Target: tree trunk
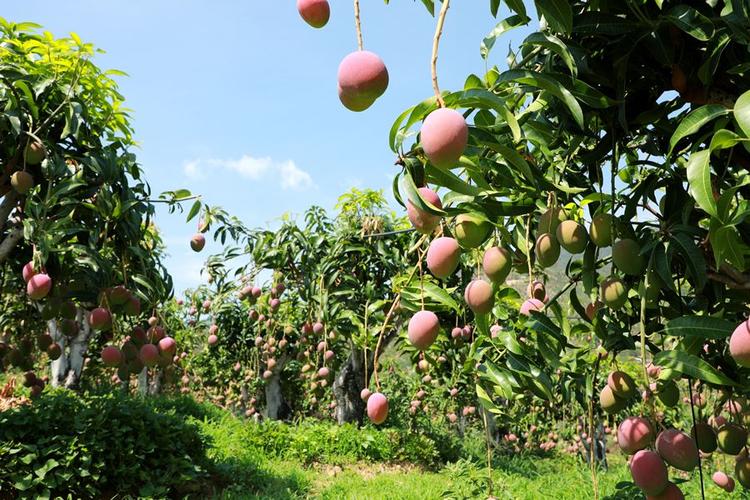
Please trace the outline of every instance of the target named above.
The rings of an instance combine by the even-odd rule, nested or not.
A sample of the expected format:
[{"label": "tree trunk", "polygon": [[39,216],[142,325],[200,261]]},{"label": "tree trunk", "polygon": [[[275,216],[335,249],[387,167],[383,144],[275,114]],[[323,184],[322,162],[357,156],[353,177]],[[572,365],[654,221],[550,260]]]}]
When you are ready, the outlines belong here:
[{"label": "tree trunk", "polygon": [[80,325],[78,334],[74,337],[69,339],[64,336],[59,328],[56,320],[48,320],[48,328],[53,339],[60,345],[62,353],[60,357],[51,363],[51,374],[50,379],[53,387],[64,387],[68,389],[77,389],[80,383],[85,358],[91,333],[91,329],[83,309],[78,308],[76,322]]},{"label": "tree trunk", "polygon": [[[339,425],[352,422],[362,423],[366,406],[361,397],[361,392],[370,381],[365,379],[364,360],[364,352],[352,345],[349,357],[338,373],[333,384],[333,390],[336,401],[336,418]],[[372,353],[368,351],[367,365],[372,368],[373,357]],[[368,371],[368,379],[372,372]]]},{"label": "tree trunk", "polygon": [[266,382],[265,389],[266,407],[265,416],[267,419],[276,420],[279,418],[280,409],[283,402],[283,397],[281,389],[280,376],[276,370],[271,377]]},{"label": "tree trunk", "polygon": [[149,375],[148,368],[144,367],[141,371],[138,376],[138,392],[140,396],[144,397],[148,395],[149,381]]},{"label": "tree trunk", "polygon": [[265,389],[266,407],[264,416],[268,419],[275,420],[282,418],[282,409],[284,406],[284,400],[282,391],[280,375],[287,361],[287,355],[282,355],[278,360],[272,372],[272,376],[266,381]]},{"label": "tree trunk", "polygon": [[153,374],[149,382],[148,391],[149,396],[156,396],[161,394],[163,385],[164,378],[165,374],[163,369],[159,369]]}]

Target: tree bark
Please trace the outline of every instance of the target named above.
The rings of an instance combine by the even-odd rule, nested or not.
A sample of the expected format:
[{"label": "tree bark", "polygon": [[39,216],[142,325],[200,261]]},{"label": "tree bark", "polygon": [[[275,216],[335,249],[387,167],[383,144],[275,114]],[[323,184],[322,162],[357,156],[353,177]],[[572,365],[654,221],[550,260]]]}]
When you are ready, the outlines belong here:
[{"label": "tree bark", "polygon": [[267,381],[265,387],[266,408],[265,415],[266,419],[275,420],[279,419],[279,414],[283,401],[283,397],[281,389],[280,376],[278,372],[274,372],[272,376]]},{"label": "tree bark", "polygon": [[[352,345],[348,359],[338,372],[333,384],[333,390],[336,401],[336,418],[339,425],[354,422],[361,424],[363,420],[366,406],[361,397],[361,392],[368,384],[370,380],[365,380],[364,359],[364,352]],[[367,365],[372,368],[373,360],[373,354],[368,350]],[[371,377],[371,369],[367,373],[367,378]]]},{"label": "tree bark", "polygon": [[138,392],[140,396],[144,397],[148,395],[149,383],[149,375],[148,368],[144,367],[141,371],[138,376]]},{"label": "tree bark", "polygon": [[80,325],[79,330],[75,337],[69,339],[64,336],[58,326],[56,320],[48,320],[48,328],[53,339],[60,345],[62,352],[61,357],[51,363],[51,384],[55,387],[64,387],[68,389],[78,389],[80,382],[85,358],[88,348],[88,344],[91,333],[91,329],[83,309],[78,308],[76,322]]},{"label": "tree bark", "polygon": [[287,361],[286,354],[277,359],[277,363],[272,372],[272,376],[266,382],[265,389],[266,407],[264,416],[268,419],[277,420],[282,417],[282,409],[284,401],[281,384],[281,379],[280,375]]}]

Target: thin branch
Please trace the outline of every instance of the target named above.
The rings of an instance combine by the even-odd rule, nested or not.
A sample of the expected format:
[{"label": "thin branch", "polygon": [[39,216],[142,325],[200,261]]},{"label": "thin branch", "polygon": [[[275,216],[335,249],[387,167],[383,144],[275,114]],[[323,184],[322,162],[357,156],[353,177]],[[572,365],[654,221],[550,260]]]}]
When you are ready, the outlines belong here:
[{"label": "thin branch", "polygon": [[355,25],[356,29],[358,46],[358,50],[360,51],[364,50],[363,37],[361,27],[360,13],[360,9],[359,0],[354,0],[354,5]]},{"label": "thin branch", "polygon": [[442,33],[446,15],[450,5],[450,0],[443,0],[437,23],[435,34],[433,40],[431,67],[432,81],[433,87],[439,108],[445,107],[445,103],[443,99],[438,85],[437,68],[437,64],[440,40]]}]

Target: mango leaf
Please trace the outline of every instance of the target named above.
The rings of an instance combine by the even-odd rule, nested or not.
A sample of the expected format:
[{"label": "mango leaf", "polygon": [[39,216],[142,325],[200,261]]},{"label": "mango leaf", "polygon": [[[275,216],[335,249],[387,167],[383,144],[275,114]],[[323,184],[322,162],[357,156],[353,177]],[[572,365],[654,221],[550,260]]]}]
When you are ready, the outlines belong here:
[{"label": "mango leaf", "polygon": [[671,241],[675,243],[678,252],[682,254],[690,274],[693,279],[695,289],[699,291],[703,289],[707,281],[706,271],[707,267],[705,260],[702,254],[691,237],[681,232],[677,232],[673,234]]},{"label": "mango leaf", "polygon": [[565,88],[560,82],[548,75],[533,72],[528,70],[512,69],[504,72],[499,76],[498,81],[512,81],[545,90],[559,99],[566,105],[574,119],[581,129],[583,127],[583,113],[579,103],[570,91]]},{"label": "mango leaf", "polygon": [[691,354],[678,350],[673,350],[669,351],[662,351],[655,356],[653,363],[664,368],[671,369],[682,373],[692,378],[702,380],[714,384],[730,386],[736,386],[736,383],[705,361]]},{"label": "mango leaf", "polygon": [[488,411],[495,413],[499,413],[500,411],[485,390],[478,384],[476,384],[475,389],[477,396],[482,406]]},{"label": "mango leaf", "polygon": [[569,0],[535,0],[537,11],[540,15],[543,15],[551,29],[559,33],[570,34],[573,28],[573,14]]},{"label": "mango leaf", "polygon": [[673,8],[666,14],[666,18],[683,31],[693,37],[701,41],[708,41],[714,33],[714,26],[710,19],[704,16],[694,8],[683,4]]},{"label": "mango leaf", "polygon": [[527,24],[530,20],[527,16],[513,15],[499,22],[495,27],[482,41],[480,47],[480,54],[483,59],[487,59],[488,56],[496,41],[502,34],[520,26]]},{"label": "mango leaf", "polygon": [[412,178],[411,173],[407,170],[404,176],[404,182],[403,184],[409,201],[419,209],[434,215],[445,216],[446,214],[443,210],[426,201],[421,195],[417,187]]},{"label": "mango leaf", "polygon": [[546,48],[560,57],[566,65],[574,77],[577,76],[577,65],[566,44],[554,35],[538,32],[532,34],[524,40],[523,45],[537,45]]},{"label": "mango leaf", "polygon": [[703,150],[692,154],[687,164],[687,176],[690,193],[700,207],[706,212],[715,217],[718,217],[717,206],[713,194],[713,190],[711,182],[710,159],[710,150]]},{"label": "mango leaf", "polygon": [[723,319],[706,316],[683,316],[670,320],[665,326],[664,333],[671,336],[684,337],[698,337],[704,339],[723,339],[729,337],[734,330],[736,325]]},{"label": "mango leaf", "polygon": [[[688,114],[680,123],[670,139],[670,146],[668,156],[670,156],[677,143],[682,139],[699,131],[705,125],[719,117],[728,114],[729,110],[723,106],[714,104],[710,104],[698,108]],[[750,105],[747,110],[750,112]]]},{"label": "mango leaf", "polygon": [[746,137],[750,137],[750,90],[742,94],[737,100],[734,107],[734,117]]}]

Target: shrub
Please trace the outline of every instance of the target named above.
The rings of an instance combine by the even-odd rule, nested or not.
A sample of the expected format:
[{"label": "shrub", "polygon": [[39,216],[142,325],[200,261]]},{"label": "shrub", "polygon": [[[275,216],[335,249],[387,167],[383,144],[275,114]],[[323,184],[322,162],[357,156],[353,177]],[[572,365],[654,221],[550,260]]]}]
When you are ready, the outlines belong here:
[{"label": "shrub", "polygon": [[0,413],[0,491],[20,492],[30,496],[70,495],[87,498],[110,496],[115,494],[160,497],[178,494],[183,496],[198,492],[207,477],[210,464],[206,455],[207,444],[196,426],[173,414],[159,414],[148,402],[114,394],[79,396],[68,391],[45,393],[32,404]]}]

